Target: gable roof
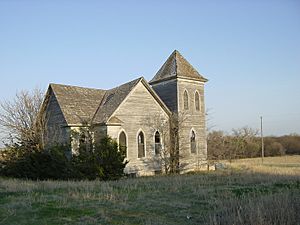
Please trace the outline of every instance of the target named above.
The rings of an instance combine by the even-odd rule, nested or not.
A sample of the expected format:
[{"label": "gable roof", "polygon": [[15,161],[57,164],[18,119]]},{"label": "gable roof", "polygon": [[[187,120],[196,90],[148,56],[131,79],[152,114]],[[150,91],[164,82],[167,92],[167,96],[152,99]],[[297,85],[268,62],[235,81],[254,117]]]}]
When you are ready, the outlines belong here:
[{"label": "gable roof", "polygon": [[139,78],[109,90],[96,89],[65,85],[57,84],[50,84],[49,87],[53,92],[57,100],[68,126],[76,126],[88,124],[108,124],[106,123],[118,124],[123,123],[118,118],[114,118],[113,114],[130,93],[139,82],[143,83],[148,91],[165,111],[170,115],[170,111],[143,77]]},{"label": "gable roof", "polygon": [[[118,118],[114,118],[113,115],[114,113],[119,107],[126,98],[131,92],[137,84],[141,82],[149,92],[168,115],[172,114],[171,113],[168,108],[151,87],[146,80],[142,77],[139,78],[115,88],[107,91],[104,98],[102,100],[93,119],[92,123],[95,124],[101,124],[110,122],[114,123],[114,121],[119,120]],[[120,124],[123,121],[119,121]]]},{"label": "gable roof", "polygon": [[209,81],[201,75],[177,50],[175,50],[173,52],[166,61],[160,69],[149,83],[154,84],[163,81],[175,78],[182,78],[201,81],[204,82]]},{"label": "gable roof", "polygon": [[49,86],[53,91],[60,107],[63,113],[65,118],[68,125],[74,125],[78,124],[89,123],[93,117],[98,107],[106,92],[105,90],[88,88],[73,86],[57,84],[50,84]]},{"label": "gable roof", "polygon": [[98,108],[93,118],[92,122],[96,124],[103,123],[107,122],[107,121],[119,106],[124,100],[131,91],[137,84],[142,78],[139,78],[134,80],[107,91],[104,97],[101,102],[98,106]]}]

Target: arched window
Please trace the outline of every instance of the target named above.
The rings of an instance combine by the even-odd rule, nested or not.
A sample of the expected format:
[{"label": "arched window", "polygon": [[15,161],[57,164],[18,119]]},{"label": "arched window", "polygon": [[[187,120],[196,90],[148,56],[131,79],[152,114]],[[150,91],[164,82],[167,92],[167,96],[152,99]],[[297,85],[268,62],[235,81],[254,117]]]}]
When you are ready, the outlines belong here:
[{"label": "arched window", "polygon": [[85,134],[86,133],[81,133],[79,139],[79,150],[82,151],[86,151],[87,149],[87,138]]},{"label": "arched window", "polygon": [[195,95],[195,105],[196,111],[200,111],[200,99],[199,94],[196,90]]},{"label": "arched window", "polygon": [[122,131],[119,136],[119,149],[125,156],[126,158],[127,156],[127,140],[126,135],[124,131]]},{"label": "arched window", "polygon": [[82,134],[81,132],[79,140],[79,144],[85,144],[86,142],[86,136],[83,132]]},{"label": "arched window", "polygon": [[189,102],[188,95],[187,91],[184,91],[184,109],[187,110],[189,109],[189,103],[188,100]]},{"label": "arched window", "polygon": [[160,154],[161,150],[161,142],[160,133],[157,131],[155,134],[155,154],[158,155]]},{"label": "arched window", "polygon": [[194,131],[192,131],[190,140],[191,148],[191,153],[196,153],[196,136]]},{"label": "arched window", "polygon": [[145,157],[145,143],[144,136],[143,132],[140,132],[138,136],[138,158],[142,158]]}]

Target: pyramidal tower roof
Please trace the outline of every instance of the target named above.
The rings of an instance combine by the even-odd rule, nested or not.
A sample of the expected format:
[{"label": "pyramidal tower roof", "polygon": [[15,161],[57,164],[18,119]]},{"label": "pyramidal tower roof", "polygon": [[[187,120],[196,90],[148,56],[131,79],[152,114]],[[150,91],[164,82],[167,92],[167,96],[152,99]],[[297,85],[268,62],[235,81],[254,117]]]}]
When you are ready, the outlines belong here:
[{"label": "pyramidal tower roof", "polygon": [[204,82],[209,81],[201,75],[177,50],[174,50],[173,52],[166,61],[154,77],[149,83],[152,84],[158,83],[162,81],[169,80],[175,78],[182,78],[201,81]]}]

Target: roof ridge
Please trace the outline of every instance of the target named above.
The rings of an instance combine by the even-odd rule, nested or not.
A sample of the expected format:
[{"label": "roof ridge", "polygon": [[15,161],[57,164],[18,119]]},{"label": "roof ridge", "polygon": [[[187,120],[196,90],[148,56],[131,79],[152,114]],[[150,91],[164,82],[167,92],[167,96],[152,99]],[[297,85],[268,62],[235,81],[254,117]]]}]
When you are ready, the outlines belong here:
[{"label": "roof ridge", "polygon": [[141,77],[137,78],[133,80],[127,82],[119,85],[113,88],[107,90],[107,91],[111,91],[112,90],[117,89],[128,84],[132,82],[134,82],[139,83],[137,82],[143,78],[144,77]]},{"label": "roof ridge", "polygon": [[[107,122],[107,121],[111,116],[116,111],[118,107],[126,98],[135,86],[143,79],[145,79],[143,77],[139,77],[139,78],[133,80],[126,83],[120,85],[114,88],[107,90],[93,117],[92,122],[99,123]],[[118,96],[114,95],[119,91]]]},{"label": "roof ridge", "polygon": [[93,90],[108,91],[105,89],[96,88],[84,87],[76,85],[68,85],[64,84],[50,83],[49,86],[54,86],[69,87],[77,88],[88,89]]},{"label": "roof ridge", "polygon": [[176,77],[177,75],[178,71],[177,73],[178,69],[178,66],[177,59],[176,59],[178,51],[176,49],[174,50],[175,58],[175,73]]}]

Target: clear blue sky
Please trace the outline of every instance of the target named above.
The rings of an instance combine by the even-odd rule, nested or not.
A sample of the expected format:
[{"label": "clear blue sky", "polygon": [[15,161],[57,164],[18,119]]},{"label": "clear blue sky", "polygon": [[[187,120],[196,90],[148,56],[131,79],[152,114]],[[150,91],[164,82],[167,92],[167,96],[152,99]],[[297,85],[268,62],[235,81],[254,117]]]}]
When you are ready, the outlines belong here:
[{"label": "clear blue sky", "polygon": [[178,49],[193,66],[209,80],[206,86],[206,103],[214,129],[221,129],[227,131],[247,125],[254,128],[259,128],[259,115],[264,116],[266,134],[281,135],[295,132],[300,133],[300,1],[296,0],[210,1],[182,1],[176,0],[128,1],[56,0],[51,1],[23,0],[0,0],[0,99],[11,99],[18,89],[32,89],[37,86],[44,88],[51,82],[99,88],[110,88],[143,75],[146,79],[150,80],[174,49]]}]

